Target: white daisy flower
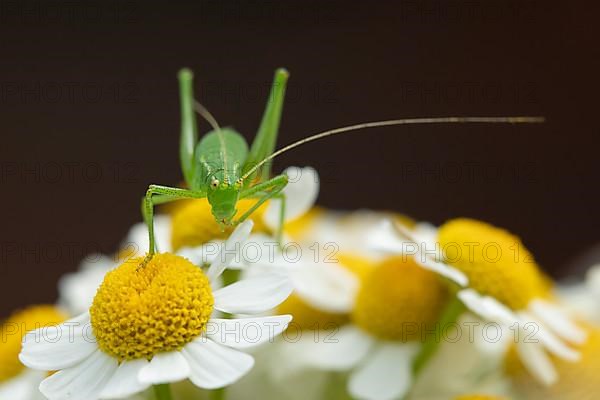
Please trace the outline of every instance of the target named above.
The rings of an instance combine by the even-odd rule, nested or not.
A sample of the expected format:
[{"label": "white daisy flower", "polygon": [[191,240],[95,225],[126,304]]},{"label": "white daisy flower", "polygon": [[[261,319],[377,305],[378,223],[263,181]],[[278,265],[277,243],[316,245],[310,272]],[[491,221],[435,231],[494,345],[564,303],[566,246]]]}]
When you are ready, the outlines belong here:
[{"label": "white daisy flower", "polygon": [[468,277],[468,287],[458,292],[458,296],[471,311],[485,319],[502,325],[504,337],[514,337],[519,355],[530,372],[543,384],[550,385],[558,381],[558,374],[546,352],[564,360],[575,362],[579,359],[579,353],[568,344],[580,345],[586,341],[586,332],[580,328],[556,305],[549,298],[549,283],[540,271],[532,256],[517,237],[506,231],[476,220],[466,219],[456,219],[448,222],[438,229],[435,241],[413,238],[410,232],[399,228],[403,236],[409,238],[418,248],[414,253],[415,260],[422,265],[441,271],[450,268]]},{"label": "white daisy flower", "polygon": [[[221,245],[227,234],[215,221],[210,209],[210,204],[205,200],[184,200],[176,203],[171,215],[167,214],[159,214],[154,217],[155,240],[159,252],[174,252],[187,258],[200,266],[217,256],[217,247]],[[149,248],[147,224],[140,222],[132,226],[125,239],[121,244],[119,253],[114,256],[96,254],[88,256],[81,264],[78,271],[64,275],[59,282],[59,304],[73,315],[78,315],[88,310],[92,303],[96,291],[104,279],[105,274],[118,266],[124,259],[146,254]],[[286,196],[286,222],[290,224],[307,213],[314,204],[319,190],[319,178],[317,172],[311,167],[290,167],[284,171],[291,179],[283,192]],[[280,199],[274,199],[267,205],[261,208],[251,217],[260,231],[275,231],[279,223]],[[240,200],[238,214],[242,214],[247,209],[256,203],[256,199]],[[211,242],[207,247],[201,245]]]},{"label": "white daisy flower", "polygon": [[39,385],[47,375],[47,371],[36,371],[25,367],[19,360],[19,355],[22,340],[28,330],[32,330],[42,327],[60,324],[66,319],[66,315],[55,306],[44,305],[29,307],[21,311],[14,313],[11,317],[4,321],[0,327],[0,335],[2,339],[0,346],[0,399],[21,400],[43,400],[44,398],[38,390]]},{"label": "white daisy flower", "polygon": [[[354,398],[370,400],[400,399],[408,393],[413,381],[413,364],[422,347],[422,336],[426,330],[433,330],[448,296],[446,287],[436,274],[420,267],[408,257],[393,257],[356,275],[350,274],[339,266],[324,272],[324,268],[314,270],[311,277],[306,279],[303,289],[296,292],[301,301],[300,306],[285,308],[286,302],[280,308],[290,312],[301,321],[307,316],[315,320],[334,325],[315,336],[314,332],[303,332],[302,340],[295,340],[291,343],[282,343],[291,358],[298,364],[296,368],[309,367],[330,371],[350,372],[347,389]],[[322,281],[317,285],[312,282]]]},{"label": "white daisy flower", "polygon": [[43,381],[39,389],[49,400],[87,400],[123,398],[143,391],[149,387],[188,379],[198,387],[209,389],[221,388],[234,382],[250,370],[254,362],[251,356],[235,349],[249,347],[271,340],[286,328],[292,318],[288,315],[225,319],[214,318],[213,313],[217,311],[233,314],[256,315],[274,308],[291,293],[291,286],[285,275],[277,274],[239,281],[221,289],[213,290],[211,285],[224,271],[250,233],[253,223],[248,221],[239,225],[227,241],[220,256],[211,264],[206,273],[183,257],[167,253],[157,254],[142,267],[143,258],[129,260],[108,274],[99,290],[89,311],[53,329],[39,330],[30,333],[25,337],[20,358],[24,364],[34,369],[59,371]]}]

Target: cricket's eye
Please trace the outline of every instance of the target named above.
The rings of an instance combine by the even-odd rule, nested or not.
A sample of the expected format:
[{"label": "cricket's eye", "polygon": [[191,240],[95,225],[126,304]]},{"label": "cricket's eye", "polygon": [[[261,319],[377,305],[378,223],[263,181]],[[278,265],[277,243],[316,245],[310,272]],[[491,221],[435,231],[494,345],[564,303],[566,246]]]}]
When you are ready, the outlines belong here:
[{"label": "cricket's eye", "polygon": [[214,189],[218,188],[218,187],[220,183],[218,179],[213,179],[211,182],[211,187]]}]

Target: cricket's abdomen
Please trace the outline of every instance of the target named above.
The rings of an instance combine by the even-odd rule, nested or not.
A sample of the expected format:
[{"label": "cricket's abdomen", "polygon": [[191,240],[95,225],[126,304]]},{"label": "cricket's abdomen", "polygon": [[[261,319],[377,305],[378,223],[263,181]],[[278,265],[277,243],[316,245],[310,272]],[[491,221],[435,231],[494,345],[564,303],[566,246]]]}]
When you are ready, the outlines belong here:
[{"label": "cricket's abdomen", "polygon": [[217,179],[221,183],[225,183],[234,184],[241,176],[243,166],[248,154],[248,146],[245,140],[240,134],[229,128],[222,128],[220,132],[212,131],[206,134],[197,145],[194,153],[195,161],[193,178],[192,183],[192,190],[198,190],[207,191],[213,179]]}]

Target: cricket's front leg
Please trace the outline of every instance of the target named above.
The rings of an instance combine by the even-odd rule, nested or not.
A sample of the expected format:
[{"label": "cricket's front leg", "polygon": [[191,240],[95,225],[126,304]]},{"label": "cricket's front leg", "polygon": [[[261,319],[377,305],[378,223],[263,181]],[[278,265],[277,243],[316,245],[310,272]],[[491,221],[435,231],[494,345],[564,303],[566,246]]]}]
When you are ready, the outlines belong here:
[{"label": "cricket's front leg", "polygon": [[206,193],[185,189],[156,185],[150,185],[142,202],[142,212],[144,220],[148,228],[149,240],[149,248],[147,256],[143,263],[144,266],[152,257],[156,251],[154,228],[154,206],[158,204],[163,204],[172,201],[189,198],[194,198],[198,199],[206,197]]},{"label": "cricket's front leg", "polygon": [[237,220],[236,224],[244,221],[255,211],[267,201],[272,198],[281,198],[280,218],[278,230],[276,236],[280,245],[283,232],[285,210],[285,195],[281,192],[287,184],[289,179],[287,175],[283,174],[275,177],[269,180],[254,186],[240,194],[240,199],[245,198],[258,198],[258,201]]}]

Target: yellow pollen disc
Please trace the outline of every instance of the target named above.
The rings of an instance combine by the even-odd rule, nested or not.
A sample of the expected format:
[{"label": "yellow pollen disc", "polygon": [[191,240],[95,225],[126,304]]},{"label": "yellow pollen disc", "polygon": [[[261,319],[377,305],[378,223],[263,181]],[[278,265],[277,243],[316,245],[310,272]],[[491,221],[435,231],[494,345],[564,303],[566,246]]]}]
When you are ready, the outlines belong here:
[{"label": "yellow pollen disc", "polygon": [[438,233],[438,240],[445,261],[465,273],[469,279],[469,285],[480,293],[493,297],[514,310],[524,309],[533,298],[547,297],[547,285],[532,255],[525,247],[519,238],[507,231],[479,221],[464,218],[451,220],[440,227]]},{"label": "yellow pollen disc", "polygon": [[302,330],[326,330],[338,328],[348,322],[349,316],[345,314],[339,314],[326,312],[313,307],[305,302],[301,297],[296,294],[291,294],[284,302],[279,305],[278,310],[278,314],[289,314],[293,316],[293,321],[290,326],[298,328]]},{"label": "yellow pollen disc", "polygon": [[[199,199],[184,202],[176,209],[172,213],[172,229],[171,240],[172,248],[176,251],[185,246],[193,247],[198,246],[215,239],[224,239],[228,237],[231,232],[233,227],[225,231],[219,226],[211,212],[211,207],[207,199]],[[266,232],[267,228],[262,221],[262,216],[266,208],[266,202],[250,216],[254,223],[254,232]],[[242,215],[256,203],[256,199],[243,199],[238,201],[236,206],[237,210],[236,216],[238,217]]]},{"label": "yellow pollen disc", "polygon": [[507,398],[503,397],[487,395],[481,395],[476,394],[472,395],[462,395],[457,397],[456,396],[454,400],[508,400]]},{"label": "yellow pollen disc", "polygon": [[519,394],[528,399],[561,400],[596,400],[600,391],[600,382],[597,377],[600,370],[600,328],[589,328],[587,342],[577,349],[581,354],[581,361],[573,363],[552,357],[552,361],[557,371],[559,379],[554,385],[547,387],[540,384],[527,372],[514,348],[509,351],[505,363],[505,368]]},{"label": "yellow pollen disc", "polygon": [[128,260],[117,268],[107,274],[95,297],[90,311],[92,327],[100,349],[121,361],[144,358],[150,359],[158,353],[179,350],[186,344],[198,337],[205,329],[213,309],[214,300],[208,279],[201,269],[182,257],[167,253],[155,255],[144,267],[140,267],[143,257]]},{"label": "yellow pollen disc", "polygon": [[22,339],[27,332],[47,326],[52,326],[60,324],[66,320],[66,316],[55,307],[50,305],[41,305],[39,306],[32,306],[15,313],[1,324],[0,329],[0,382],[6,381],[19,375],[25,368],[19,361],[18,356],[21,350]]},{"label": "yellow pollen disc", "polygon": [[381,339],[403,341],[417,340],[422,337],[423,329],[430,331],[434,328],[447,297],[447,290],[436,274],[420,267],[409,257],[398,256],[386,260],[372,270],[364,279],[358,294],[352,316],[353,321],[364,330]]}]

